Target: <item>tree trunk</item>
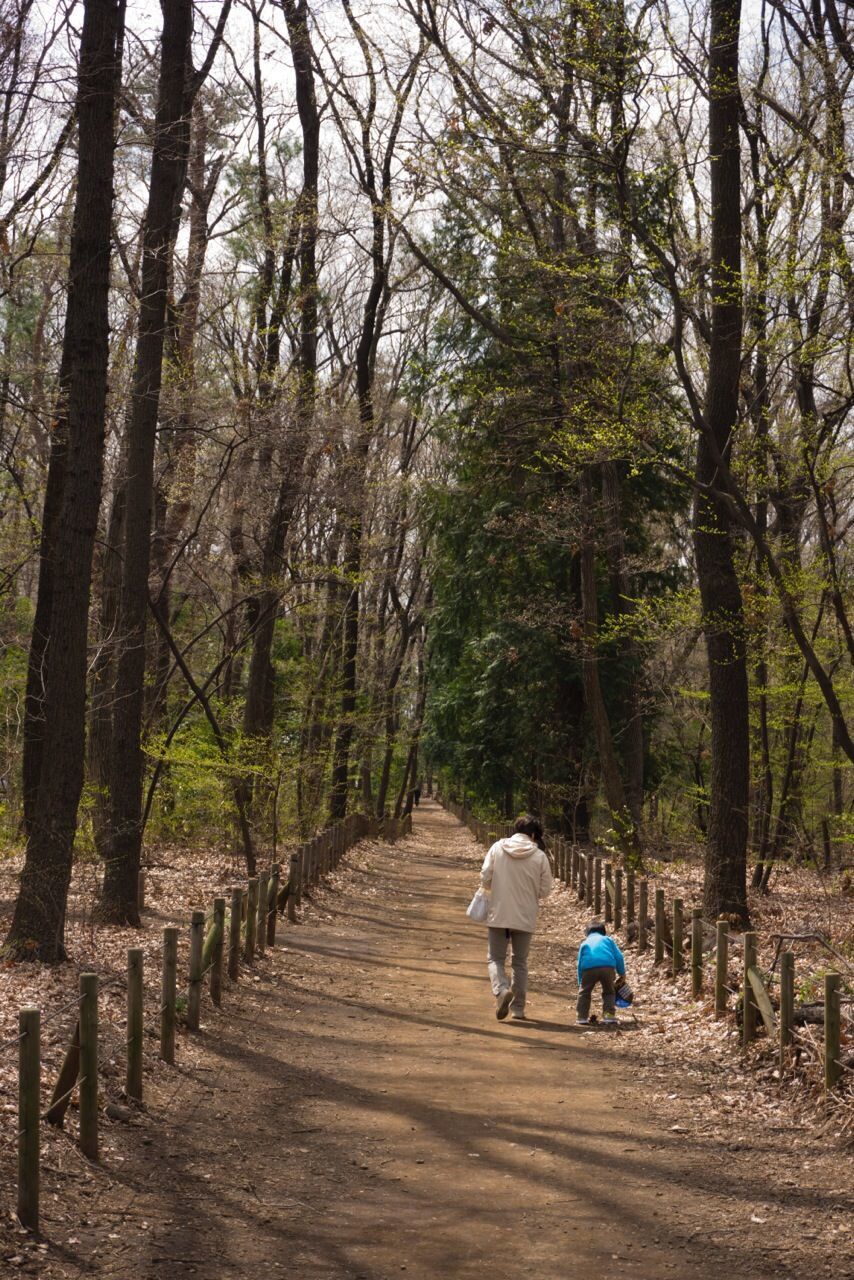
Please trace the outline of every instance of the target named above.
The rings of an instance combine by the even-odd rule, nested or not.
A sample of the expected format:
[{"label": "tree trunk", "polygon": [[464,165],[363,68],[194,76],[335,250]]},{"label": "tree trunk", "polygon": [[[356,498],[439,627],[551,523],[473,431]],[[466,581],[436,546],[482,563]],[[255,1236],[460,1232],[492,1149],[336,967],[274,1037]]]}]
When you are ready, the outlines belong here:
[{"label": "tree trunk", "polygon": [[592,487],[589,469],[584,469],[580,486],[583,528],[580,552],[580,580],[584,635],[583,676],[585,703],[593,727],[606,799],[620,844],[626,853],[635,856],[639,853],[639,837],[628,810],[621,772],[614,748],[610,722],[601,687],[597,649],[598,639],[598,609],[595,549],[590,528],[592,498]]},{"label": "tree trunk", "polygon": [[51,606],[42,661],[44,680],[40,766],[31,782],[36,787],[26,857],[8,943],[16,954],[55,963],[64,959],[64,924],[78,808],[84,772],[88,624],[92,563],[102,486],[109,345],[108,309],[113,195],[115,102],[120,80],[121,36],[124,0],[85,0],[78,81],[78,181],[70,249],[69,282],[62,363],[67,375],[67,441],[58,517],[48,536],[53,568],[46,584]]},{"label": "tree trunk", "polygon": [[712,0],[709,65],[709,141],[710,157],[712,296],[708,376],[697,451],[696,474],[699,488],[694,517],[694,544],[708,658],[711,732],[710,800],[703,907],[707,920],[727,913],[747,921],[746,876],[749,786],[749,713],[747,663],[741,591],[734,561],[729,510],[712,492],[719,481],[716,452],[728,460],[737,421],[742,331],[741,266],[741,217],[738,60],[739,46],[740,0]]},{"label": "tree trunk", "polygon": [[57,527],[61,515],[66,474],[68,446],[68,406],[67,401],[70,355],[70,344],[64,341],[59,379],[59,400],[53,427],[43,511],[39,556],[39,586],[29,650],[23,733],[22,781],[24,825],[27,836],[31,833],[40,780],[46,719],[44,706],[45,684],[45,655],[49,640],[53,600]]},{"label": "tree trunk", "polygon": [[[640,828],[644,794],[644,772],[645,754],[640,679],[642,664],[636,641],[630,633],[620,642],[619,657],[622,666],[621,679],[627,686],[623,700],[625,724],[623,735],[622,753],[624,768],[626,804],[636,829]],[[617,463],[606,460],[601,467],[605,543],[611,581],[612,605],[617,618],[634,615],[636,607],[626,567],[625,540],[623,528],[620,478]]]},{"label": "tree trunk", "polygon": [[[317,362],[318,300],[316,258],[317,241],[320,119],[316,99],[312,51],[306,0],[282,0],[290,40],[303,147],[303,186],[299,201],[300,332],[297,365],[298,384],[293,431],[281,452],[282,480],[264,550],[262,572],[264,587],[257,597],[254,640],[250,660],[242,731],[246,741],[268,742],[272,730],[274,715],[274,672],[271,660],[276,618],[282,593],[278,583],[282,573],[286,541],[300,492],[301,475],[315,413]],[[248,776],[240,784],[249,807],[253,791],[252,779]]]},{"label": "tree trunk", "polygon": [[141,851],[143,770],[142,729],[146,657],[146,629],[151,546],[155,444],[162,379],[169,265],[179,220],[190,143],[192,0],[172,0],[165,5],[153,155],[144,235],[137,343],[128,429],[122,586],[119,613],[120,650],[117,661],[111,754],[110,802],[111,812],[110,854],[105,867],[101,912],[108,921],[138,925],[137,885]]}]

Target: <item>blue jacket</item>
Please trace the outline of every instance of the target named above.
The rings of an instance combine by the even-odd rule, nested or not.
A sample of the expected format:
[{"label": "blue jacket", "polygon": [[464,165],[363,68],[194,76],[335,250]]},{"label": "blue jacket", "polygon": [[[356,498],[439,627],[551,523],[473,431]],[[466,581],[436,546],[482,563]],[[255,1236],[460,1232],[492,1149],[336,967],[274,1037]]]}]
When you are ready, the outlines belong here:
[{"label": "blue jacket", "polygon": [[625,976],[625,962],[622,952],[612,938],[598,933],[592,933],[586,937],[579,947],[578,954],[578,979],[580,984],[582,971],[597,967],[614,967],[621,976]]}]

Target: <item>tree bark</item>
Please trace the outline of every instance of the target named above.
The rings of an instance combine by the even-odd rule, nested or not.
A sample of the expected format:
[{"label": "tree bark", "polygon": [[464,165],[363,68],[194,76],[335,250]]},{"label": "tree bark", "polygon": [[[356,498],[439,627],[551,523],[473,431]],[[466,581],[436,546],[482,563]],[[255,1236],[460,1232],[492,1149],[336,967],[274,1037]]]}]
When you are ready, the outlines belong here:
[{"label": "tree bark", "polygon": [[580,484],[583,529],[580,551],[580,590],[583,619],[584,650],[582,667],[585,702],[594,732],[606,799],[620,844],[627,854],[637,856],[640,850],[638,834],[629,813],[623,781],[615,751],[609,717],[602,692],[597,651],[598,637],[598,610],[595,550],[590,525],[593,494],[589,467],[584,469]]},{"label": "tree bark", "polygon": [[[303,147],[303,185],[299,201],[299,290],[300,328],[297,367],[298,384],[293,429],[282,447],[280,460],[283,476],[263,552],[262,577],[263,587],[254,604],[255,635],[250,659],[243,722],[243,737],[249,742],[267,743],[272,730],[275,708],[275,682],[271,658],[276,620],[281,594],[280,581],[287,538],[300,492],[302,470],[315,413],[317,362],[318,299],[316,258],[318,206],[320,120],[316,99],[313,58],[306,0],[284,0],[282,5],[290,38]],[[248,808],[252,799],[252,779],[248,777],[240,783]]]},{"label": "tree bark", "polygon": [[93,553],[102,489],[109,341],[108,308],[113,197],[115,101],[119,85],[124,0],[85,0],[78,81],[77,108],[79,133],[77,191],[70,249],[69,280],[62,363],[67,376],[67,444],[63,449],[64,472],[55,525],[48,532],[48,560],[53,563],[45,585],[51,607],[45,642],[44,616],[36,643],[43,646],[40,662],[44,677],[39,768],[30,780],[35,792],[31,809],[31,826],[19,893],[7,942],[15,954],[57,963],[64,958],[64,923],[84,765],[88,621]]},{"label": "tree bark", "polygon": [[735,564],[729,507],[709,492],[720,481],[715,452],[729,460],[737,421],[742,333],[740,145],[739,132],[740,97],[738,79],[740,0],[711,0],[709,71],[709,114],[712,292],[709,364],[696,464],[698,495],[695,505],[693,537],[708,659],[711,733],[710,796],[703,907],[706,918],[714,920],[725,913],[747,921],[746,876],[749,786],[749,715],[747,663],[742,598]]},{"label": "tree bark", "polygon": [[190,143],[192,0],[172,0],[165,4],[153,154],[144,237],[138,329],[128,436],[122,583],[118,623],[121,642],[116,668],[111,759],[110,796],[111,829],[100,910],[104,919],[138,926],[137,883],[141,851],[143,770],[142,728],[146,656],[145,642],[150,564],[155,446],[162,378],[169,266],[179,220]]}]

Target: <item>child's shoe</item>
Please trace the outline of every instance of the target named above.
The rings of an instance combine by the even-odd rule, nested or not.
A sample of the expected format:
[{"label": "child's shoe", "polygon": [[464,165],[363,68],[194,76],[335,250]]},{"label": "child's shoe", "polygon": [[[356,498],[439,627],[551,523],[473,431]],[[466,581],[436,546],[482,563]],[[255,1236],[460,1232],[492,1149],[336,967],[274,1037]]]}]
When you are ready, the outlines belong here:
[{"label": "child's shoe", "polygon": [[602,1019],[603,1025],[610,1026],[616,1026],[618,1023],[618,1019],[615,1013],[603,1013],[603,1017]]},{"label": "child's shoe", "polygon": [[580,1026],[586,1026],[590,1024],[590,1020],[589,1017],[577,1017],[576,1024]]}]

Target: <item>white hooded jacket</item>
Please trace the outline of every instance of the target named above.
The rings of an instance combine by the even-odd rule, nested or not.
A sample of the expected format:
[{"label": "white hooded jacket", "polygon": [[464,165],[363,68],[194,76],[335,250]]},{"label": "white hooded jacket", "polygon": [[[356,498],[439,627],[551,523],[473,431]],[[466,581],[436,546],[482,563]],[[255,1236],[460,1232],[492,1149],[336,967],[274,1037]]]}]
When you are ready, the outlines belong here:
[{"label": "white hooded jacket", "polygon": [[538,903],[552,892],[553,880],[547,856],[529,836],[518,833],[492,844],[486,855],[481,872],[481,885],[490,892],[490,907],[486,922],[488,926],[514,929],[534,933],[538,911]]}]

